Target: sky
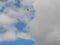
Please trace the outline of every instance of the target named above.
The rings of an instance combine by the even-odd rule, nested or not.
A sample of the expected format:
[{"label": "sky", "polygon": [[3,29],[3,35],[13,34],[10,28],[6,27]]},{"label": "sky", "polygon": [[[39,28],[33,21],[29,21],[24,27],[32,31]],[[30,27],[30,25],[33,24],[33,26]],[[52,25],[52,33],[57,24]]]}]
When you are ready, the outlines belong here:
[{"label": "sky", "polygon": [[34,42],[30,40],[18,39],[15,41],[5,41],[0,43],[0,45],[34,45]]},{"label": "sky", "polygon": [[[20,42],[20,41],[24,43],[25,44],[20,43],[22,44],[19,45],[24,45],[24,44],[28,45],[30,44],[31,45],[60,45],[60,0],[21,0],[20,3],[16,3],[20,1],[18,0],[17,2],[13,2],[16,0],[9,0],[5,2],[4,1],[0,2],[1,3],[0,6],[0,27],[2,27],[0,32],[4,32],[0,34],[0,42],[4,42],[2,43],[0,43],[0,44],[4,45],[7,40],[9,45],[9,41],[10,43],[11,44],[10,40],[11,42],[12,40],[15,45],[14,41],[15,43],[16,41],[16,44]],[[3,2],[5,3],[2,3]],[[22,28],[19,28],[20,27]]]},{"label": "sky", "polygon": [[35,15],[35,9],[33,4],[33,0],[0,0],[0,45],[36,45],[35,42],[34,38],[32,38],[30,32],[29,34],[30,30],[30,26],[27,24],[34,19]]}]

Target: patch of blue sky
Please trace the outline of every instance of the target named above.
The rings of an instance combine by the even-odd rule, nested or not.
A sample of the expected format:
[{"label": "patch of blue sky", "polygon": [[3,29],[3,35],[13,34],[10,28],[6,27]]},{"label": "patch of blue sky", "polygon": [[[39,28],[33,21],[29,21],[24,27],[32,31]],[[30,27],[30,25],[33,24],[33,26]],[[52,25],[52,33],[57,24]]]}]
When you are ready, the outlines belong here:
[{"label": "patch of blue sky", "polygon": [[15,0],[15,4],[17,8],[20,8],[21,6],[20,0]]},{"label": "patch of blue sky", "polygon": [[20,39],[15,40],[17,41],[10,41],[0,42],[0,45],[34,45],[34,41],[30,40]]},{"label": "patch of blue sky", "polygon": [[20,21],[18,23],[14,25],[17,29],[19,32],[26,32],[28,31],[23,29],[28,25],[24,22]]}]

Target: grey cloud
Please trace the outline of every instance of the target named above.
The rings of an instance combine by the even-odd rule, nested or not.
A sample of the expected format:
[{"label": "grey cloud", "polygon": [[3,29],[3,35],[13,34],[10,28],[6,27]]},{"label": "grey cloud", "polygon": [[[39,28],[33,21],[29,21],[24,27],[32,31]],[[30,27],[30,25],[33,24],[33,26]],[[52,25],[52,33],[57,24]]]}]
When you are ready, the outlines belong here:
[{"label": "grey cloud", "polygon": [[[60,37],[58,37],[55,35],[55,37],[53,35],[52,38],[48,38],[49,39],[55,39],[50,42],[50,40],[47,40],[47,39],[48,35],[52,32],[56,31],[55,30],[59,32],[60,32],[59,29],[60,31],[60,0],[36,0],[35,5],[34,3],[36,10],[36,15],[35,19],[31,22],[30,23],[31,28],[30,31],[31,29],[31,34],[34,39],[35,37],[35,39],[38,44],[36,45],[60,45],[59,41],[60,43],[60,40],[57,40],[58,39],[60,38]],[[58,35],[60,35],[59,33]],[[56,36],[57,38],[56,40]],[[55,28],[55,26],[56,26],[56,27]],[[52,34],[51,33],[51,35],[52,35]],[[51,37],[51,36],[50,35],[50,37]]]}]

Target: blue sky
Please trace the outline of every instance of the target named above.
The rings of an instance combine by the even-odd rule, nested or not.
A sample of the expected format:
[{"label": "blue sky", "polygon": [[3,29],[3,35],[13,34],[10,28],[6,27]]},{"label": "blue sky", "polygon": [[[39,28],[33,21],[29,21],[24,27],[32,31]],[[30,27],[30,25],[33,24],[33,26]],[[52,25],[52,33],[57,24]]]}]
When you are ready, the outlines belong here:
[{"label": "blue sky", "polygon": [[27,30],[23,29],[28,25],[24,22],[21,21],[19,22],[18,23],[14,25],[17,29],[19,32],[27,32]]},{"label": "blue sky", "polygon": [[10,41],[0,42],[0,45],[34,45],[34,42],[31,40],[19,39],[15,40],[17,41]]}]

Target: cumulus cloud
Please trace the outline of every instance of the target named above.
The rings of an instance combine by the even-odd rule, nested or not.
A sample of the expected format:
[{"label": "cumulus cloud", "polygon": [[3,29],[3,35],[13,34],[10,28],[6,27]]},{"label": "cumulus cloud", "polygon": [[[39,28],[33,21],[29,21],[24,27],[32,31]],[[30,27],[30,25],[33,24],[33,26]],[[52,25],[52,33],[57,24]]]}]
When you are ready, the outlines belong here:
[{"label": "cumulus cloud", "polygon": [[[23,21],[27,23],[27,22],[30,22],[28,21],[30,18],[27,17],[31,15],[32,16],[32,14],[31,14],[34,11],[34,9],[33,10],[31,8],[34,8],[32,7],[30,8],[28,7],[28,5],[31,6],[32,5],[32,1],[31,0],[28,1],[28,0],[26,0],[25,1],[23,0],[23,2],[21,2],[23,6],[20,8],[19,9],[14,8],[15,6],[12,6],[13,5],[15,0],[9,0],[7,2],[4,2],[4,4],[2,4],[3,7],[4,7],[4,12],[0,14],[0,27],[3,27],[4,28],[2,32],[5,31],[6,28],[6,32],[0,34],[0,41],[15,41],[17,38],[22,38],[22,39],[32,40],[32,38],[29,35],[28,33],[24,33],[24,32],[18,32],[15,26],[12,25],[16,24],[18,21]],[[8,6],[6,8],[4,6],[6,6],[6,4],[8,4]],[[10,5],[10,1],[12,5]],[[25,6],[27,6],[27,8]],[[16,9],[15,11],[14,9]],[[23,4],[23,3],[25,3]],[[26,4],[24,5],[24,4]],[[27,5],[27,4],[29,4]],[[31,11],[33,11],[31,12]],[[27,16],[27,15],[29,15]],[[3,2],[2,2],[3,3]],[[1,6],[1,5],[0,6]],[[9,6],[9,7],[8,6]],[[2,7],[1,7],[2,8]],[[25,7],[25,8],[24,8]],[[31,9],[31,10],[30,9]],[[30,12],[30,13],[29,12]],[[27,14],[27,15],[26,15]]]}]

